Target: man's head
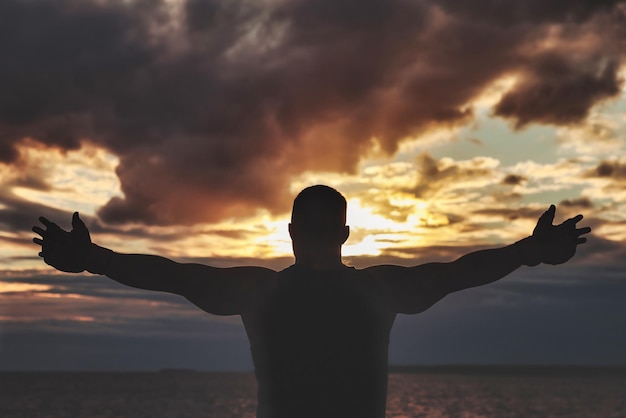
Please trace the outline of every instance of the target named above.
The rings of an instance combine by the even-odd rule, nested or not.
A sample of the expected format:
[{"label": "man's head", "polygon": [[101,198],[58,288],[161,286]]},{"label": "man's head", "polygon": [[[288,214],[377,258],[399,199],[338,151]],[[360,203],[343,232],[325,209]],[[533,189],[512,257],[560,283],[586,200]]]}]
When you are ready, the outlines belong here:
[{"label": "man's head", "polygon": [[338,250],[346,240],[349,234],[349,229],[346,225],[346,200],[336,189],[323,185],[316,185],[303,189],[294,200],[291,221],[289,225],[289,231],[293,242],[294,250],[298,258],[298,252],[309,251]]}]

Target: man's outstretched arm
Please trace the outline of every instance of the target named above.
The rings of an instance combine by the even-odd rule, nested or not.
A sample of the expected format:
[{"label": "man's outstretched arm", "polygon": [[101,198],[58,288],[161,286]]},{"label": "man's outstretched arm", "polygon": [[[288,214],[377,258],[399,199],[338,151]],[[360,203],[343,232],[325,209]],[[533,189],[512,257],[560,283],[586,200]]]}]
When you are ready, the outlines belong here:
[{"label": "man's outstretched arm", "polygon": [[92,243],[89,232],[76,212],[72,220],[72,232],[63,231],[59,226],[45,218],[40,218],[46,229],[36,226],[32,229],[42,237],[32,240],[43,247],[39,255],[46,263],[59,270],[67,272],[80,272],[85,271],[106,276],[123,284],[141,289],[163,291],[182,295],[205,311],[220,315],[240,314],[249,304],[258,287],[273,277],[274,271],[258,267],[217,268],[199,264],[183,264],[160,256],[137,254],[121,254]]},{"label": "man's outstretched arm", "polygon": [[587,240],[580,236],[591,231],[589,227],[577,228],[577,223],[583,218],[581,214],[558,225],[552,225],[556,209],[553,204],[539,219],[532,235],[511,245],[499,248],[476,251],[465,255],[452,262],[446,263],[430,263],[413,267],[389,266],[377,266],[367,269],[383,280],[390,291],[393,302],[401,313],[418,313],[428,308],[448,294],[457,291],[490,283],[499,280],[523,265],[534,266],[543,263],[556,265],[567,262],[575,253],[576,247]]}]

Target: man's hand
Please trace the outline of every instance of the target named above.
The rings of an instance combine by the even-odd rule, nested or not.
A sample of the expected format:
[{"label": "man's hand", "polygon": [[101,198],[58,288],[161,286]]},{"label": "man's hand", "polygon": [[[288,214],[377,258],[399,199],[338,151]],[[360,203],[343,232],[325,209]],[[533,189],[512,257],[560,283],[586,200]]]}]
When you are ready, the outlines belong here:
[{"label": "man's hand", "polygon": [[564,263],[571,259],[575,253],[578,245],[586,242],[586,238],[580,236],[590,232],[591,228],[587,227],[577,228],[577,223],[583,219],[583,215],[578,215],[558,225],[552,225],[555,215],[556,207],[552,204],[549,209],[539,218],[536,226],[533,231],[532,237],[528,238],[523,250],[526,265],[536,265],[542,262],[548,264],[554,265]]},{"label": "man's hand", "polygon": [[43,217],[39,218],[40,222],[47,228],[45,230],[36,225],[31,229],[44,239],[34,238],[33,242],[41,246],[43,248],[39,254],[47,264],[61,271],[76,273],[84,271],[87,267],[87,261],[91,243],[90,235],[88,230],[84,223],[79,217],[78,212],[74,212],[72,219],[72,231],[68,232],[62,229],[56,224]]}]

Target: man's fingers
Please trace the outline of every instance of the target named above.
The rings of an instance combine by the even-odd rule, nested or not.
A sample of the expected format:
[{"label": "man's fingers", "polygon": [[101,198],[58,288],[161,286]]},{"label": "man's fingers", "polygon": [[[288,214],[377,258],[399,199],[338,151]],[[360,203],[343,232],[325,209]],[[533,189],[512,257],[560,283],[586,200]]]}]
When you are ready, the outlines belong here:
[{"label": "man's fingers", "polygon": [[555,205],[551,205],[548,210],[545,211],[540,217],[537,224],[543,227],[551,226],[553,222],[555,216],[555,212],[556,208]]},{"label": "man's fingers", "polygon": [[78,212],[74,212],[72,219],[72,225],[73,229],[72,233],[77,235],[82,238],[89,240],[90,240],[89,235],[89,231],[84,222],[80,219],[79,214]]},{"label": "man's fingers", "polygon": [[51,242],[68,243],[70,240],[69,233],[63,230],[59,229],[58,230],[52,229],[44,230],[41,228],[36,226],[32,228],[32,231],[38,234],[43,238]]},{"label": "man's fingers", "polygon": [[578,243],[576,244],[581,244],[587,242],[587,239],[585,238],[578,238],[576,242]]},{"label": "man's fingers", "polygon": [[82,230],[86,229],[86,227],[84,223],[80,218],[78,212],[74,212],[73,216],[72,217],[72,226],[73,228],[78,230]]},{"label": "man's fingers", "polygon": [[42,245],[44,245],[44,241],[38,238],[33,238],[33,242],[36,244],[44,246]]},{"label": "man's fingers", "polygon": [[586,227],[582,228],[576,229],[576,234],[579,236],[591,232],[591,228],[589,227]]},{"label": "man's fingers", "polygon": [[53,222],[42,216],[43,217],[39,217],[39,221],[43,224],[48,228],[61,229],[57,224]]},{"label": "man's fingers", "polygon": [[45,238],[46,236],[46,231],[41,228],[37,226],[33,226],[32,231],[36,233]]},{"label": "man's fingers", "polygon": [[64,230],[55,223],[51,221],[44,217],[40,217],[39,220],[46,228],[46,230],[44,230],[38,226],[34,226],[32,230],[37,233],[41,235],[45,238],[45,237],[49,237],[53,235],[55,236],[65,236],[68,232]]},{"label": "man's fingers", "polygon": [[563,222],[560,226],[568,227],[573,228],[575,227],[576,223],[583,219],[583,215],[580,214],[572,218],[570,218]]},{"label": "man's fingers", "polygon": [[552,204],[542,215],[542,219],[544,217],[553,217],[555,213],[556,208],[555,205]]}]

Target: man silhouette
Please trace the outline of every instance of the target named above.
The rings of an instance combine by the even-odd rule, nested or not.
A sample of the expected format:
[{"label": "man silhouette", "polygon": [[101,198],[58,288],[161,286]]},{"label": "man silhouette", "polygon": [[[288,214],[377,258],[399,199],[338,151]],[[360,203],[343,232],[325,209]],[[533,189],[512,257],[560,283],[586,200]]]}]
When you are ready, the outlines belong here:
[{"label": "man silhouette", "polygon": [[241,315],[249,339],[258,385],[258,418],[328,417],[381,418],[385,416],[387,380],[387,354],[390,331],[397,313],[416,314],[427,309],[451,292],[490,283],[505,276],[523,265],[560,264],[570,259],[591,228],[576,228],[582,214],[552,226],[556,208],[553,204],[539,219],[532,235],[506,247],[472,252],[452,262],[423,264],[413,267],[381,265],[358,270],[342,263],[341,248],[350,233],[346,223],[346,201],[340,193],[328,186],[316,185],[303,190],[295,199],[289,228],[296,263],[279,272],[259,267],[217,268],[199,264],[182,264],[159,256],[117,253],[91,243],[89,232],[76,212],[72,218],[72,232],[67,232],[45,218],[40,218],[46,229],[36,226],[32,229],[42,237],[32,240],[42,246],[41,256],[47,264],[66,272],[89,272],[104,275],[123,284],[143,289],[164,291],[182,295],[203,310],[216,315]]}]

